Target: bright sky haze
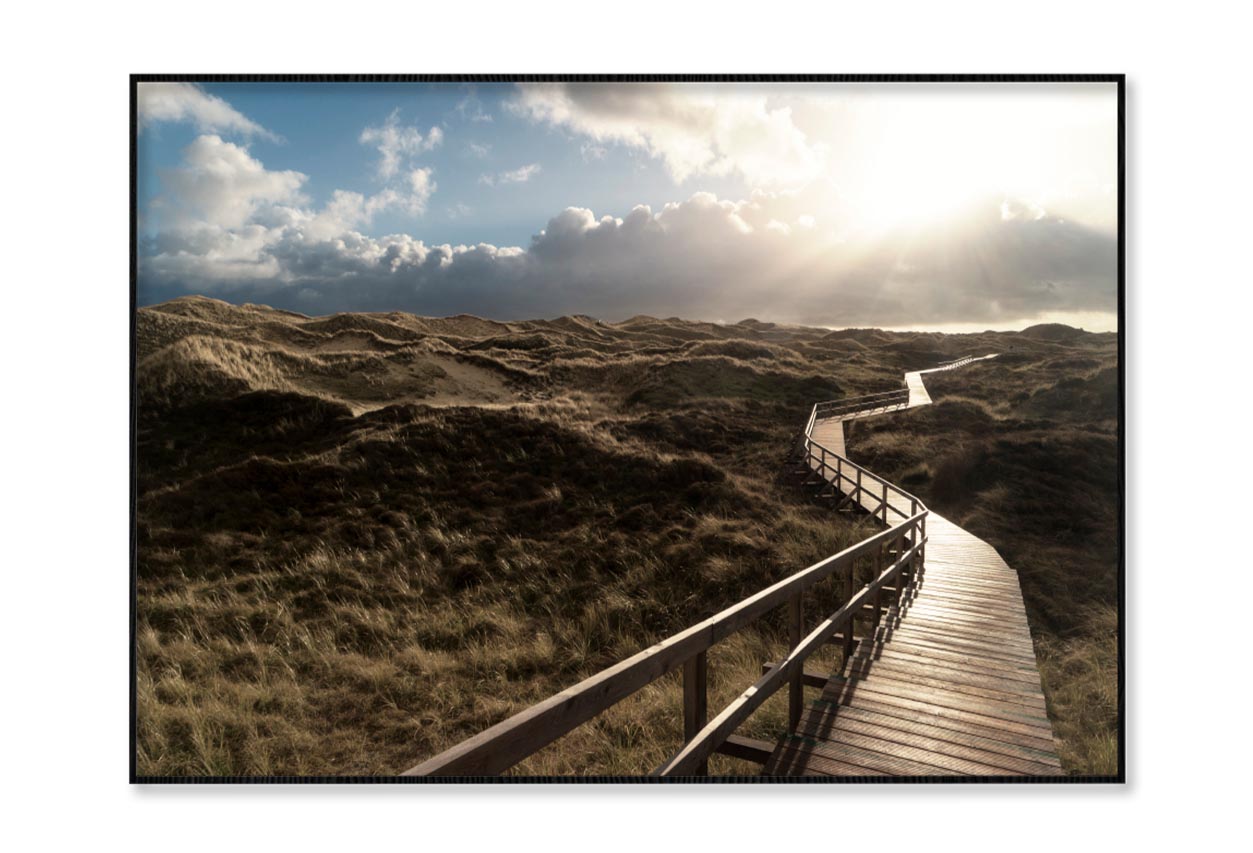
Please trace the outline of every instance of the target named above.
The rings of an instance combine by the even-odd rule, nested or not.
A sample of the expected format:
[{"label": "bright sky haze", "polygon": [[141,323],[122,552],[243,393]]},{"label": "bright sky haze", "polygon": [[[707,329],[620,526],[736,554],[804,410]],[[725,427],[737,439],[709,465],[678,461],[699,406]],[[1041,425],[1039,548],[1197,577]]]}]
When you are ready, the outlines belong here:
[{"label": "bright sky haze", "polygon": [[192,293],[316,314],[360,310],[441,315],[466,312],[505,320],[583,313],[610,321],[642,314],[733,322],[746,317],[811,325],[941,329],[1014,328],[1053,319],[1097,330],[1114,329],[1117,306],[1117,92],[1115,84],[463,84],[142,83],[138,93],[139,302],[149,304]]}]

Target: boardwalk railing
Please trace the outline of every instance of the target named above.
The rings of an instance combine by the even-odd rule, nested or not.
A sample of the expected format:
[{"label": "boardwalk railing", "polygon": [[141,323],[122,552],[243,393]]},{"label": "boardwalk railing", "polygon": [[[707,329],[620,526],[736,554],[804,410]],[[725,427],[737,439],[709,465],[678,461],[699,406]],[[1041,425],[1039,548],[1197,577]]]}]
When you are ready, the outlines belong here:
[{"label": "boardwalk railing", "polygon": [[[802,439],[805,457],[811,468],[837,489],[845,494],[850,502],[859,503],[864,495],[880,501],[878,505],[869,511],[885,523],[889,523],[889,512],[901,519],[912,517],[927,509],[917,497],[813,440],[810,427]],[[907,512],[903,507],[906,503],[910,508]],[[815,418],[811,414],[811,425]]]},{"label": "boardwalk railing", "polygon": [[[852,414],[867,414],[906,406],[909,401],[909,388],[902,387],[896,390],[840,400],[820,402],[814,406],[813,413],[815,418],[832,418]],[[812,417],[809,425],[812,426]]]},{"label": "boardwalk railing", "polygon": [[[898,601],[907,583],[921,571],[925,553],[927,509],[918,499],[812,440],[812,430],[819,415],[840,409],[825,403],[813,406],[803,436],[806,464],[821,475],[834,471],[838,483],[882,498],[876,515],[886,523],[889,511],[902,518],[897,523],[764,589],[758,593],[497,724],[405,772],[407,776],[487,776],[499,774],[658,679],[682,667],[684,745],[672,759],[654,771],[654,775],[706,775],[708,758],[717,752],[764,763],[774,745],[735,736],[736,729],[785,683],[789,686],[788,729],[794,732],[802,714],[804,661],[825,644],[841,638],[846,659],[854,645],[853,620],[870,605],[877,626],[885,587]],[[710,722],[707,707],[707,651],[718,642],[786,605],[790,651]],[[843,583],[843,604],[806,634],[804,626],[804,595],[828,578]],[[871,582],[855,590],[857,561],[871,561]],[[901,391],[858,398],[864,408],[882,409],[884,399]],[[912,510],[907,514],[891,502],[891,496],[900,494]]]}]

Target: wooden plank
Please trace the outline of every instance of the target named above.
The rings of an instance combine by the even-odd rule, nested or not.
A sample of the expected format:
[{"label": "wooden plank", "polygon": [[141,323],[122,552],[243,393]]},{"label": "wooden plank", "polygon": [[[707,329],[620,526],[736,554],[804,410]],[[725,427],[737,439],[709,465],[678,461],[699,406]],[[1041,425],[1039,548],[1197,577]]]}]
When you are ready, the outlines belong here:
[{"label": "wooden plank", "polygon": [[868,639],[874,644],[890,642],[907,646],[924,647],[961,651],[968,650],[986,657],[1009,660],[1034,665],[1034,655],[1018,647],[1012,647],[983,638],[960,638],[951,634],[918,629],[908,623],[895,627],[881,627]]},{"label": "wooden plank", "polygon": [[885,645],[871,646],[858,651],[858,658],[874,660],[894,660],[934,668],[953,669],[978,675],[995,675],[999,678],[1024,681],[1028,684],[1040,686],[1040,670],[1020,664],[977,657],[973,655],[935,649],[908,649],[889,643]]},{"label": "wooden plank", "polygon": [[968,671],[960,669],[951,669],[909,661],[885,658],[877,659],[863,658],[849,662],[844,674],[833,674],[829,680],[833,686],[844,680],[868,683],[866,689],[873,689],[877,683],[876,676],[882,672],[885,678],[908,682],[917,685],[917,680],[925,677],[937,683],[941,688],[933,686],[929,689],[941,689],[943,685],[958,683],[1016,694],[1039,695],[1039,684],[1016,679],[1002,678],[994,673]]},{"label": "wooden plank", "polygon": [[799,741],[810,754],[890,775],[929,776],[980,775],[972,764],[945,760],[945,757],[932,754],[926,756],[935,760],[923,760],[915,753],[903,750],[906,754],[899,754],[868,748],[866,744],[846,741],[831,741],[794,735],[793,739]]},{"label": "wooden plank", "polygon": [[764,765],[768,762],[775,748],[775,744],[771,742],[732,734],[718,747],[717,752],[724,755]]},{"label": "wooden plank", "polygon": [[1035,649],[1027,632],[996,629],[947,620],[921,611],[908,611],[889,611],[883,624],[894,629],[899,627],[916,628],[925,628],[935,633],[970,639],[981,639],[1019,648],[1025,651]]},{"label": "wooden plank", "polygon": [[875,649],[882,648],[886,649],[891,648],[922,656],[934,651],[950,650],[967,654],[976,654],[983,659],[1000,664],[1021,666],[1025,664],[1030,665],[1031,661],[1022,657],[999,653],[996,649],[989,647],[959,646],[930,638],[919,638],[915,636],[895,634],[883,640],[871,638],[861,651],[866,655],[873,656]]},{"label": "wooden plank", "polygon": [[928,708],[896,703],[891,700],[880,702],[874,694],[857,695],[855,703],[851,696],[837,704],[818,700],[811,704],[814,711],[836,716],[851,710],[868,713],[874,713],[914,723],[923,723],[927,725],[1043,752],[1054,753],[1055,747],[1051,733],[1047,736],[1037,730],[1017,731],[1009,729],[995,722],[940,708]]},{"label": "wooden plank", "polygon": [[973,696],[1022,704],[1046,716],[1046,705],[1038,691],[1012,689],[1022,683],[970,676],[958,678],[939,677],[923,668],[900,667],[886,666],[880,663],[870,664],[863,663],[850,668],[847,680],[864,680],[873,675],[877,682],[908,684],[969,694]]},{"label": "wooden plank", "polygon": [[832,776],[843,777],[879,775],[874,771],[855,765],[837,761],[821,756],[812,755],[801,743],[791,744],[780,744],[763,770],[763,775],[772,776]]},{"label": "wooden plank", "polygon": [[894,683],[872,679],[866,679],[840,683],[835,680],[819,701],[854,704],[861,699],[886,704],[895,704],[907,708],[934,714],[954,714],[981,725],[997,727],[1041,738],[1051,738],[1051,727],[1046,717],[1028,711],[1021,706],[984,700],[962,698],[952,692],[919,687],[913,689],[903,688]]},{"label": "wooden plank", "polygon": [[899,717],[852,706],[840,706],[835,713],[821,713],[815,710],[809,711],[802,719],[801,728],[812,734],[821,732],[825,728],[853,723],[864,724],[885,731],[894,730],[906,733],[920,735],[937,741],[953,743],[1060,770],[1060,763],[1052,751],[1024,746],[954,728],[937,725],[931,722]]},{"label": "wooden plank", "polygon": [[[1025,769],[1020,763],[999,754],[973,749],[946,741],[940,741],[894,731],[867,730],[852,723],[821,731],[817,736],[809,735],[821,745],[810,748],[817,752],[837,756],[846,756],[848,746],[874,753],[879,753],[963,775],[996,775],[1052,772],[1054,768],[1041,764],[1033,764]],[[839,745],[835,749],[828,745]],[[803,735],[811,733],[797,732]]]}]

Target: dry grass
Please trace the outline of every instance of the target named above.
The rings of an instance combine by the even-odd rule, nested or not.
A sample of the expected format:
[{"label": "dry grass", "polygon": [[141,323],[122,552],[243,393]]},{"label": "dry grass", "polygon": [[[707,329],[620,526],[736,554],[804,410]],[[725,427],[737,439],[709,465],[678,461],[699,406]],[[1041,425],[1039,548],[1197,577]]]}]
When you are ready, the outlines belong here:
[{"label": "dry grass", "polygon": [[[137,766],[144,775],[393,774],[868,534],[811,503],[779,471],[784,452],[813,400],[891,388],[904,368],[923,366],[972,348],[970,340],[787,328],[749,321],[729,327],[641,318],[612,326],[584,318],[504,324],[467,317],[436,320],[389,313],[312,318],[265,308],[188,298],[139,312]],[[671,674],[522,763],[517,773],[642,773],[677,749],[681,732],[679,678]],[[711,708],[737,695],[783,647],[781,613],[711,649]],[[1045,660],[1076,693],[1050,692],[1053,710],[1079,706],[1106,664],[1057,637]],[[779,732],[786,700],[775,696],[742,732],[770,740]],[[992,519],[1013,496],[990,486],[978,491],[977,508]],[[911,430],[903,425],[881,447],[906,457]],[[747,772],[752,766],[717,757],[714,772]],[[915,475],[931,477],[930,462],[915,462]],[[1059,388],[1055,406],[1081,392]],[[998,411],[968,414],[998,424]]]}]

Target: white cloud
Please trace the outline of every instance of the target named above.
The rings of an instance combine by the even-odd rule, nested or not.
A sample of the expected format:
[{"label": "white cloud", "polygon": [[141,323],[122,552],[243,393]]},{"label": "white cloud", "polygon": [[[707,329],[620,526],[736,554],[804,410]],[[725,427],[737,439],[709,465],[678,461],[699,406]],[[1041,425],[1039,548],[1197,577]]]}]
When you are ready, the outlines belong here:
[{"label": "white cloud", "polygon": [[428,200],[438,187],[432,179],[432,168],[419,168],[411,171],[408,176],[409,190],[410,190],[406,204],[411,212],[417,214],[425,212]]},{"label": "white cloud", "polygon": [[300,189],[308,177],[296,171],[269,171],[243,147],[223,140],[218,135],[202,135],[184,149],[184,166],[161,173],[162,181],[171,194],[162,199],[168,209],[172,203],[178,218],[206,221],[225,228],[237,228],[250,220],[261,206],[294,203],[300,201]]},{"label": "white cloud", "polygon": [[1055,214],[1112,232],[1117,226],[1117,137],[1116,88],[1108,84],[1028,84],[948,87],[913,84],[814,84],[520,84],[506,108],[530,121],[558,128],[573,136],[586,160],[615,144],[659,161],[677,183],[711,176],[740,179],[748,189],[798,189],[820,179],[832,182],[849,202],[856,202],[863,227],[889,227],[907,219],[938,218],[986,194],[1002,192]]},{"label": "white cloud", "polygon": [[491,148],[491,144],[469,142],[467,146],[468,151],[474,156],[481,159],[485,158],[490,154]]},{"label": "white cloud", "polygon": [[561,127],[589,138],[595,145],[586,154],[611,143],[640,149],[661,160],[676,183],[697,175],[740,175],[753,186],[770,187],[801,186],[822,172],[825,147],[809,139],[794,122],[790,105],[772,105],[765,90],[740,87],[729,98],[727,86],[678,84],[544,84],[520,84],[515,98],[506,104],[510,110],[531,120]]},{"label": "white cloud", "polygon": [[382,125],[363,128],[358,142],[376,147],[380,155],[378,174],[381,179],[388,180],[394,177],[402,166],[402,161],[413,155],[431,151],[443,142],[443,131],[437,126],[433,126],[425,135],[416,127],[399,125],[399,110],[394,110]]},{"label": "white cloud", "polygon": [[509,319],[581,312],[613,320],[638,313],[696,318],[749,316],[815,325],[888,325],[1015,320],[1062,310],[1112,312],[1116,307],[1116,244],[1111,236],[1052,217],[1003,219],[1000,198],[986,199],[942,228],[912,229],[850,244],[835,213],[810,214],[827,189],[760,193],[736,202],[702,192],[656,211],[642,204],[619,218],[572,206],[554,216],[526,247],[431,245],[408,234],[368,237],[357,230],[381,209],[424,206],[435,188],[429,170],[411,170],[404,189],[388,188],[371,197],[341,191],[319,211],[301,203],[299,173],[270,173],[236,146],[208,139],[191,151],[199,165],[208,150],[249,179],[232,178],[227,185],[244,189],[247,202],[225,203],[200,180],[174,185],[171,193],[190,192],[191,198],[171,198],[171,204],[220,216],[162,232],[141,246],[140,295],[145,303],[193,291],[315,312],[398,309],[427,314],[477,313]]},{"label": "white cloud", "polygon": [[474,94],[469,94],[458,103],[456,109],[457,113],[465,119],[475,123],[489,123],[493,122],[493,116],[485,112],[481,101]]},{"label": "white cloud", "polygon": [[234,132],[249,136],[256,135],[278,142],[278,137],[236,110],[222,98],[206,93],[195,84],[183,82],[166,83],[139,83],[137,89],[137,109],[140,130],[158,122],[193,122],[200,132]]},{"label": "white cloud", "polygon": [[184,150],[181,166],[161,172],[164,193],[154,202],[168,215],[162,231],[154,238],[156,269],[189,277],[196,271],[207,280],[237,281],[263,277],[291,278],[295,271],[280,267],[268,254],[279,241],[297,239],[314,243],[341,241],[368,226],[379,213],[395,209],[414,216],[424,213],[437,186],[430,168],[411,169],[399,184],[370,195],[337,189],[321,209],[312,208],[302,190],[308,176],[296,171],[270,171],[244,148],[213,135],[200,136]]},{"label": "white cloud", "polygon": [[524,183],[543,170],[539,163],[531,163],[515,169],[494,174],[484,174],[480,176],[480,183],[490,186],[517,183]]}]

